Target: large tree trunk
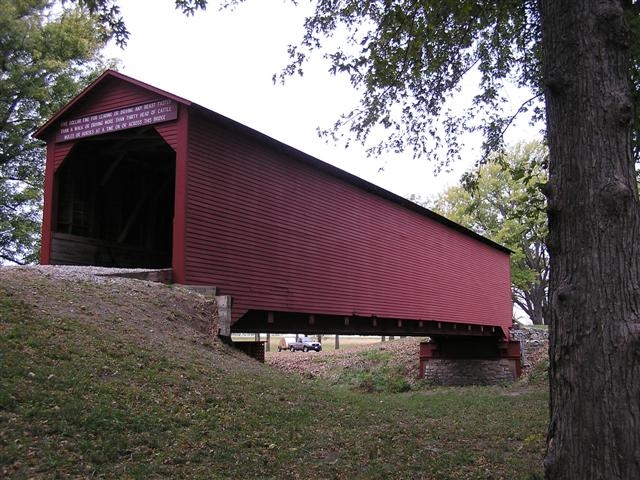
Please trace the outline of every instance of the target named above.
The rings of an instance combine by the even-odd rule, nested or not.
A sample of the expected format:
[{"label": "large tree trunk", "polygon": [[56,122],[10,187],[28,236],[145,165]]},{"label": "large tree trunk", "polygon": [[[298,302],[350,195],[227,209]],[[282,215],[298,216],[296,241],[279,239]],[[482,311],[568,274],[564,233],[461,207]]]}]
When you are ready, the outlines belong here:
[{"label": "large tree trunk", "polygon": [[536,298],[534,302],[532,302],[532,308],[530,316],[531,322],[532,320],[533,325],[545,325],[544,311],[543,308],[544,303],[542,299]]},{"label": "large tree trunk", "polygon": [[632,110],[629,75],[631,38],[624,11],[631,2],[603,0],[541,0],[547,131],[550,150],[550,179],[545,192],[548,198],[551,266],[549,315],[550,323],[550,423],[545,464],[545,476],[550,479],[640,479],[640,215],[630,137]]},{"label": "large tree trunk", "polygon": [[528,290],[524,294],[527,306],[523,309],[534,325],[544,325],[549,322],[544,320],[547,313],[547,290],[544,283],[538,283],[536,284],[531,284]]}]

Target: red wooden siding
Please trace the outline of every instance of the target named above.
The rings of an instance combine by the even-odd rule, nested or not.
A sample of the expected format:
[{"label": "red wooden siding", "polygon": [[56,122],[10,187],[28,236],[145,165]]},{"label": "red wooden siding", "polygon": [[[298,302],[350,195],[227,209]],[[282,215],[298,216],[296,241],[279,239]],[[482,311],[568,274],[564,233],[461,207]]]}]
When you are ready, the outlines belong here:
[{"label": "red wooden siding", "polygon": [[178,121],[173,121],[162,124],[154,125],[154,128],[167,144],[172,147],[174,151],[177,150],[178,145],[179,141],[179,126]]},{"label": "red wooden siding", "polygon": [[[55,143],[55,133],[60,122],[94,113],[100,113],[163,99],[164,97],[158,93],[120,79],[106,76],[103,80],[90,89],[74,106],[58,119],[55,124],[50,125],[45,133],[48,141],[44,195],[45,201],[45,208],[43,213],[42,242],[40,259],[43,264],[49,263],[51,252],[52,218],[54,179],[54,173],[58,169],[75,145],[85,139],[59,143]],[[186,141],[186,132],[181,133],[180,123],[185,121],[186,110],[183,106],[178,120],[152,126],[173,149],[177,151],[180,143]],[[180,157],[176,156],[176,164],[185,162],[185,154]],[[176,203],[184,204],[183,199],[176,198]]]},{"label": "red wooden siding", "polygon": [[423,215],[313,167],[239,132],[225,129],[199,116],[190,122],[185,241],[185,282],[191,284],[208,284],[218,286],[223,294],[234,296],[234,321],[250,309],[341,315],[357,315],[509,326],[511,322],[510,268],[508,254]]},{"label": "red wooden siding", "polygon": [[[136,105],[156,101],[165,98],[157,93],[148,90],[139,86],[128,83],[116,78],[107,78],[91,90],[63,116],[59,118],[57,123],[70,119],[97,113],[101,113]],[[178,142],[178,132],[177,121],[154,125],[153,126],[171,147],[175,150]],[[75,143],[83,139],[55,144],[56,150],[54,155],[56,168],[60,165]],[[56,128],[51,128],[50,133],[55,135]]]},{"label": "red wooden siding", "polygon": [[58,144],[52,143],[54,150],[53,158],[54,166],[55,171],[60,166],[75,144],[77,142],[67,142],[62,144]]},{"label": "red wooden siding", "polygon": [[186,214],[187,204],[186,197],[187,171],[188,151],[189,153],[188,131],[190,124],[190,119],[189,110],[185,105],[181,104],[179,108],[179,114],[177,123],[176,152],[175,190],[174,196],[175,200],[174,208],[173,231],[173,243],[172,266],[174,281],[182,284],[186,283],[185,270],[185,248]]},{"label": "red wooden siding", "polygon": [[74,105],[72,113],[67,112],[66,118],[70,118],[118,109],[128,106],[154,101],[161,98],[157,93],[148,90],[139,86],[124,82],[116,78],[106,78],[84,96],[79,104]]}]

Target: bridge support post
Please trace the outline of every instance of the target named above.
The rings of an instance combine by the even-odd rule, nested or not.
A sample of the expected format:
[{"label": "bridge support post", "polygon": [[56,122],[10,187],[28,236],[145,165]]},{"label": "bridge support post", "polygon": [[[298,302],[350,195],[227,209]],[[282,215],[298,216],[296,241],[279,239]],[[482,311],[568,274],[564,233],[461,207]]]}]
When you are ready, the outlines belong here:
[{"label": "bridge support post", "polygon": [[521,373],[520,348],[519,342],[508,341],[500,342],[498,338],[484,339],[467,336],[438,338],[434,341],[420,343],[420,377],[433,384],[449,386],[501,384],[517,380]]},{"label": "bridge support post", "polygon": [[228,295],[219,295],[215,297],[218,309],[218,336],[230,338],[231,334],[230,328],[231,324],[231,314],[233,301],[233,297]]}]

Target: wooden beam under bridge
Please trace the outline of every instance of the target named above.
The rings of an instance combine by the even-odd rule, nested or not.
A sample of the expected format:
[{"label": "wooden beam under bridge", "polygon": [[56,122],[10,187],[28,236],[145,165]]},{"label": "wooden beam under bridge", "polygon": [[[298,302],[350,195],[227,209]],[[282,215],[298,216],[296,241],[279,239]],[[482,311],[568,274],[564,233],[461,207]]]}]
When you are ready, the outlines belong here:
[{"label": "wooden beam under bridge", "polygon": [[500,327],[456,322],[448,322],[424,319],[420,320],[372,317],[352,315],[346,316],[283,312],[271,312],[251,310],[231,326],[231,331],[247,333],[289,333],[301,331],[311,334],[410,336],[451,335],[456,335],[490,337],[502,337],[503,333]]}]

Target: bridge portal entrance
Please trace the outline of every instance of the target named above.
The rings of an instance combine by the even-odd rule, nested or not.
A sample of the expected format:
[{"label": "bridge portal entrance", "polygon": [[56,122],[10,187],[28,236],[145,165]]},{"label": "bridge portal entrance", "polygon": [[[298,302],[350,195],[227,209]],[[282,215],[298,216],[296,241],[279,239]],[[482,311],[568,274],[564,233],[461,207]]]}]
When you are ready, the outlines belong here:
[{"label": "bridge portal entrance", "polygon": [[53,227],[51,257],[51,264],[71,264],[113,267],[162,268],[171,267],[175,179],[175,152],[152,127],[145,127],[80,140],[69,153],[55,173],[54,184]]}]

